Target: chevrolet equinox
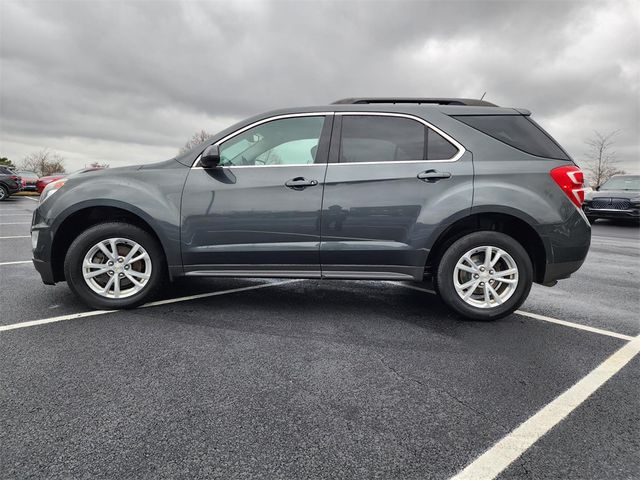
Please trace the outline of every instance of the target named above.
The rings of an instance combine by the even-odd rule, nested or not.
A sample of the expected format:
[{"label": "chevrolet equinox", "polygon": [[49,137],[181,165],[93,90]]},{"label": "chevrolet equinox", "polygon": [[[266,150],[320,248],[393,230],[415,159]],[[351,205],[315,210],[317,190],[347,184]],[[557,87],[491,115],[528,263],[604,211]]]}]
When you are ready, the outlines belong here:
[{"label": "chevrolet equinox", "polygon": [[158,163],[85,172],[55,181],[44,189],[32,221],[33,262],[46,285],[65,280],[75,294],[91,307],[108,309],[133,308],[154,298],[167,280],[182,276],[246,277],[281,277],[323,279],[369,279],[393,281],[430,281],[445,304],[460,315],[477,320],[497,319],[511,313],[525,301],[533,282],[549,286],[577,271],[586,257],[590,243],[590,226],[580,206],[584,200],[583,175],[563,148],[522,109],[502,108],[484,101],[455,98],[348,98],[327,106],[279,110],[252,117],[226,129],[178,157]]}]

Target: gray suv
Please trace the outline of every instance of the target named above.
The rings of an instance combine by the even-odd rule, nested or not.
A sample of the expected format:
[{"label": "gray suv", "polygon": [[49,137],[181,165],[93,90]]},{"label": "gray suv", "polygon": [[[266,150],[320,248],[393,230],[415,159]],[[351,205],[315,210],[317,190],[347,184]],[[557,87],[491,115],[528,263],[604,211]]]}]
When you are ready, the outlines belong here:
[{"label": "gray suv", "polygon": [[393,281],[432,281],[442,300],[453,310],[470,319],[491,320],[510,314],[522,304],[534,282],[549,286],[576,271],[582,265],[590,245],[590,226],[580,206],[584,198],[582,173],[552,137],[530,118],[530,112],[467,99],[349,98],[327,106],[287,109],[262,114],[236,124],[176,158],[159,163],[89,172],[57,181],[46,188],[32,219],[33,262],[46,285],[64,280],[85,303],[96,308],[132,308],[152,299],[167,279],[183,276],[244,277],[284,277],[322,279],[369,279]]}]

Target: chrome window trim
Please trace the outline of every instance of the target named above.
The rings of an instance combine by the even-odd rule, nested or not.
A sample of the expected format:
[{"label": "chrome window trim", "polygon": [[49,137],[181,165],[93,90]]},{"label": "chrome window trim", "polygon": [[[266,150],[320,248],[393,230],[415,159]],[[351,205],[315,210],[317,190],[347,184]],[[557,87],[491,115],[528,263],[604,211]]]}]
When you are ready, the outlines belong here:
[{"label": "chrome window trim", "polygon": [[[303,164],[281,165],[255,165],[225,166],[219,167],[228,169],[247,168],[267,168],[290,167],[305,167],[334,165],[349,165],[404,164],[423,163],[427,162],[432,163],[454,162],[460,159],[466,152],[465,147],[452,137],[434,125],[419,117],[411,114],[389,112],[363,111],[335,112],[328,112],[309,112],[286,114],[279,115],[259,120],[229,134],[211,145],[219,145],[232,138],[256,126],[272,121],[290,118],[317,116],[343,115],[352,116],[356,115],[365,116],[382,116],[406,118],[416,121],[435,131],[456,147],[458,151],[454,156],[448,159],[418,160],[405,160],[389,162],[385,161],[359,162],[319,163]],[[205,169],[198,165],[201,155],[198,155],[192,164],[191,169]]]},{"label": "chrome window trim", "polygon": [[386,112],[349,111],[351,112],[334,112],[335,115],[343,115],[352,116],[356,115],[363,116],[383,116],[407,118],[418,122],[435,131],[457,148],[458,152],[452,157],[447,159],[419,160],[391,161],[354,162],[343,162],[333,163],[330,165],[352,165],[361,164],[365,165],[380,164],[395,164],[418,163],[430,162],[431,163],[454,162],[460,159],[466,151],[465,147],[452,137],[427,121],[417,116],[411,114]]},{"label": "chrome window trim", "polygon": [[[256,126],[272,121],[290,118],[306,117],[313,116],[325,116],[334,115],[334,112],[305,112],[301,113],[284,114],[266,118],[252,123],[233,132],[210,145],[219,145],[232,138]],[[223,166],[220,168],[245,168],[268,167],[279,167],[302,166],[326,165],[326,163],[314,163],[310,164],[277,165],[255,165],[233,166]],[[201,153],[194,161],[191,168],[194,169],[204,169],[202,167],[197,166],[201,157]]]}]

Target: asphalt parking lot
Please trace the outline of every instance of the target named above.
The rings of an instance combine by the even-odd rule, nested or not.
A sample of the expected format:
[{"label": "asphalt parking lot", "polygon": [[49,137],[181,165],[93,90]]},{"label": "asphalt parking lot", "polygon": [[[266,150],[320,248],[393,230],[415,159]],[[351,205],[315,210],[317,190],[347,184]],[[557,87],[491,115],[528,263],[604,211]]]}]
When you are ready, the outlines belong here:
[{"label": "asphalt parking lot", "polygon": [[[0,205],[0,478],[450,478],[467,467],[468,478],[632,479],[640,477],[640,357],[636,356],[640,326],[640,228],[600,221],[594,227],[591,251],[582,270],[553,288],[536,286],[519,313],[493,323],[461,321],[448,312],[426,285],[368,282],[201,279],[176,283],[161,303],[129,311],[91,313],[73,297],[66,285],[44,286],[30,262],[29,221],[37,202],[30,198],[15,196]],[[515,462],[496,468],[515,449],[521,448]],[[482,473],[483,460],[495,468],[494,474]]]}]

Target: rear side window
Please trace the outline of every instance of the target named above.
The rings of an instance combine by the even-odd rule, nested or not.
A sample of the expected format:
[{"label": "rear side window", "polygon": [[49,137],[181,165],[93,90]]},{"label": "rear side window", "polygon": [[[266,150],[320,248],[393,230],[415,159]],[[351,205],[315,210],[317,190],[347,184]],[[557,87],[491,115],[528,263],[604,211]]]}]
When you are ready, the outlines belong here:
[{"label": "rear side window", "polygon": [[537,156],[565,160],[569,160],[565,152],[534,122],[524,115],[477,115],[465,116],[453,116],[458,120],[490,136],[524,152]]},{"label": "rear side window", "polygon": [[433,160],[443,160],[450,159],[458,153],[458,149],[441,135],[423,124],[408,118],[388,116],[358,115],[344,115],[342,119],[342,132],[340,154],[340,163],[365,162],[383,162]]}]

